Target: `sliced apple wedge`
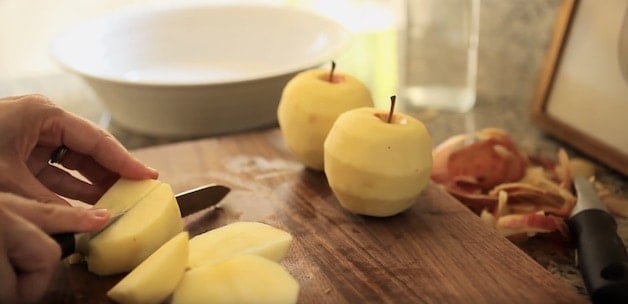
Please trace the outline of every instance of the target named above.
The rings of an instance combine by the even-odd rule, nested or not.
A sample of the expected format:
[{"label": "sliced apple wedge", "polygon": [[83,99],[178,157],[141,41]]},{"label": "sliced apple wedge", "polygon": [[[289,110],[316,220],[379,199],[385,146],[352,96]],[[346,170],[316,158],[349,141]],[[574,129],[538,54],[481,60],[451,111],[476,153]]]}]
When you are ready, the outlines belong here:
[{"label": "sliced apple wedge", "polygon": [[186,269],[189,250],[189,236],[187,232],[181,232],[167,242],[140,264],[111,289],[106,293],[109,297],[119,303],[127,304],[134,303],[155,304],[163,302],[167,297],[171,295],[180,281]]},{"label": "sliced apple wedge", "polygon": [[229,224],[209,231],[192,238],[190,242],[189,268],[197,267],[204,264],[220,262],[234,255],[247,254],[257,255],[275,261],[280,261],[285,255],[292,241],[292,236],[285,231],[263,223],[257,222],[248,222],[244,221]]},{"label": "sliced apple wedge", "polygon": [[[164,243],[183,230],[183,221],[171,187],[167,184],[159,182],[157,186],[137,202],[121,217],[104,230],[88,240],[85,246],[81,246],[90,272],[101,275],[115,274],[129,271],[138,265]],[[128,204],[127,198],[122,194],[114,193],[109,196],[121,198],[117,203],[113,199],[109,210],[118,210],[119,206]],[[108,192],[118,192],[120,188],[112,188]],[[136,190],[129,190],[130,193],[136,193]]]},{"label": "sliced apple wedge", "polygon": [[208,264],[190,270],[185,273],[180,283],[176,288],[172,300],[172,304],[217,303],[247,303],[268,304],[296,303],[298,298],[299,286],[298,282],[290,275],[285,268],[278,263],[255,255],[238,255],[216,264]]}]

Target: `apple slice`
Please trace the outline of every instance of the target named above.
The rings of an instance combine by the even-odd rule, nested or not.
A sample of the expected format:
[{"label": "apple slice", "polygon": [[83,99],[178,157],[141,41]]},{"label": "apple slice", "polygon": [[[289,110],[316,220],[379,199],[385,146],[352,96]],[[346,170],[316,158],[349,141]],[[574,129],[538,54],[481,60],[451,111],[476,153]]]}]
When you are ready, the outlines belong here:
[{"label": "apple slice", "polygon": [[[171,187],[164,183],[160,183],[138,202],[133,205],[124,215],[104,230],[88,240],[81,253],[85,256],[89,271],[101,275],[107,275],[120,273],[132,270],[164,243],[183,230],[183,221]],[[128,204],[123,193],[110,193],[108,197],[120,197],[119,202],[111,201],[110,210],[119,210],[120,206]],[[108,191],[119,192],[121,188],[114,188]],[[135,189],[124,193],[137,193]],[[144,184],[136,184],[141,188]]]},{"label": "apple slice", "polygon": [[108,291],[107,295],[112,299],[120,303],[162,303],[167,297],[171,295],[180,281],[186,269],[189,250],[189,236],[187,232],[181,232],[163,245]]},{"label": "apple slice", "polygon": [[288,233],[282,230],[266,224],[258,222],[248,222],[244,221],[229,224],[209,231],[192,238],[190,241],[190,248],[189,267],[193,268],[204,264],[220,262],[232,256],[242,254],[254,254],[275,261],[280,261],[285,255],[292,241],[292,236]]},{"label": "apple slice", "polygon": [[190,270],[185,273],[182,280],[175,290],[172,301],[173,304],[213,303],[256,303],[260,304],[267,303],[277,304],[286,303],[297,303],[299,284],[284,267],[277,263],[259,256],[251,255],[239,255],[217,264],[208,264]]}]

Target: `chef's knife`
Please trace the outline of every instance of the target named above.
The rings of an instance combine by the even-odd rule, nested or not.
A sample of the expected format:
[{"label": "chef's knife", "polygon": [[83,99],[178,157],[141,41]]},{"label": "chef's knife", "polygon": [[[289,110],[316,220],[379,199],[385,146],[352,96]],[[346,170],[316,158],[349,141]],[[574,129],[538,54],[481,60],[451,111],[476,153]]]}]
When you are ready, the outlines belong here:
[{"label": "chef's knife", "polygon": [[[229,187],[213,184],[209,184],[179,193],[175,197],[181,213],[182,218],[210,207],[215,207],[230,191]],[[76,248],[76,233],[68,232],[64,233],[53,234],[52,237],[62,248],[62,258],[63,258],[75,252]],[[126,212],[121,212],[110,216],[110,221],[99,231],[102,231],[122,216]]]},{"label": "chef's knife", "polygon": [[628,303],[628,255],[624,244],[617,234],[617,225],[614,219],[607,211],[605,206],[599,199],[591,182],[586,177],[576,176],[574,181],[577,197],[577,202],[569,218],[568,223],[576,242],[576,260],[588,291],[594,303]]}]

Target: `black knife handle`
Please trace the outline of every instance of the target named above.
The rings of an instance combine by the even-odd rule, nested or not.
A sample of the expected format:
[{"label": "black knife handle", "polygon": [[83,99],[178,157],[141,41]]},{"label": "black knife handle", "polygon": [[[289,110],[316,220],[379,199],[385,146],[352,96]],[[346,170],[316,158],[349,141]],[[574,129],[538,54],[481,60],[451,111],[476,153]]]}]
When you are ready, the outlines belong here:
[{"label": "black knife handle", "polygon": [[617,225],[613,217],[605,211],[596,209],[589,209],[574,215],[568,222],[570,228],[576,237],[577,263],[592,301],[596,303],[628,303],[628,255],[624,244],[617,234]]},{"label": "black knife handle", "polygon": [[52,238],[59,244],[62,250],[62,255],[61,257],[62,259],[74,253],[76,248],[75,249],[76,243],[75,238],[75,234],[73,233],[67,232],[69,233],[62,233],[52,234],[51,237]]}]

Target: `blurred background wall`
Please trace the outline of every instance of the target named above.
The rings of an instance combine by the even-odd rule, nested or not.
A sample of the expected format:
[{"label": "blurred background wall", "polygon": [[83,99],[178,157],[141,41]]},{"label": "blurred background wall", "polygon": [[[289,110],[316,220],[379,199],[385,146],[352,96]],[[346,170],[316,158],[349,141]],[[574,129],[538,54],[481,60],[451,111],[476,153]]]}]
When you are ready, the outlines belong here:
[{"label": "blurred background wall", "polygon": [[[514,98],[524,101],[531,99],[551,33],[556,10],[562,0],[481,0],[481,14],[478,83],[478,103],[489,103]],[[0,85],[3,80],[45,76],[62,72],[48,56],[48,46],[52,38],[62,30],[78,22],[125,6],[156,2],[151,0],[0,0]],[[409,0],[269,0],[260,2],[287,3],[312,7],[345,23],[360,22],[370,26],[352,29],[370,31],[387,30],[379,27],[394,26],[396,21],[382,21],[385,16],[403,14],[404,2]],[[395,55],[385,46],[395,42],[385,35],[377,38],[379,53],[385,60],[381,64],[390,65]],[[388,69],[378,75],[361,75],[369,81],[377,82],[391,81],[393,69]],[[362,66],[371,64],[370,59],[354,60]],[[374,53],[373,45],[365,45],[364,53]]]}]

